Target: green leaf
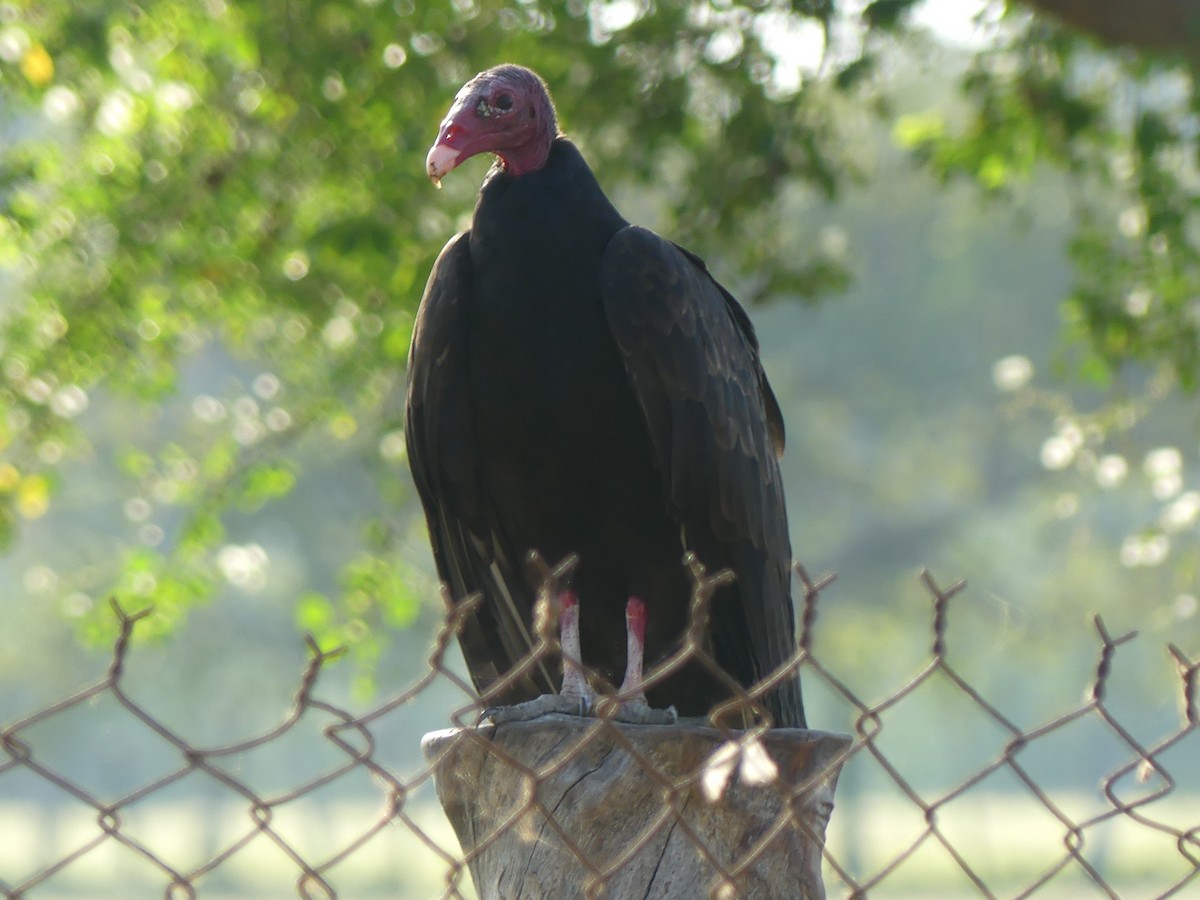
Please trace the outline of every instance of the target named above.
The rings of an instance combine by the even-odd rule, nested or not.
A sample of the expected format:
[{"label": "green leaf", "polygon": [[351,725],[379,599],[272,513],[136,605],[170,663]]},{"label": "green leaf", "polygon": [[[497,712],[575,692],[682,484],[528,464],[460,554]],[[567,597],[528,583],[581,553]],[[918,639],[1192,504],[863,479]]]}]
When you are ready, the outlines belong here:
[{"label": "green leaf", "polygon": [[296,462],[289,460],[280,460],[258,464],[246,472],[241,478],[238,500],[239,507],[246,511],[260,508],[270,501],[286,495],[296,486]]},{"label": "green leaf", "polygon": [[895,30],[900,26],[903,15],[919,0],[874,0],[864,10],[862,16],[869,27],[882,30]]}]

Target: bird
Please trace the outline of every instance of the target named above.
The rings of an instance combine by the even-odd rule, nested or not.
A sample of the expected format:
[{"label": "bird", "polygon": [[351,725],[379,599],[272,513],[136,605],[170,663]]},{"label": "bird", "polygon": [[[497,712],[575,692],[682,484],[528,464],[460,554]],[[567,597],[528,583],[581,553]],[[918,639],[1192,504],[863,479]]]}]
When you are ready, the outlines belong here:
[{"label": "bird", "polygon": [[[520,65],[502,64],[475,75],[457,92],[425,161],[434,185],[467,159],[485,153],[495,156],[479,192],[470,227],[450,239],[434,264],[415,317],[406,381],[405,437],[413,479],[425,512],[437,572],[453,602],[479,598],[462,617],[458,638],[473,686],[497,705],[515,706],[558,695],[594,704],[583,667],[631,696],[632,704],[702,718],[774,673],[779,683],[758,699],[757,715],[777,727],[807,727],[795,658],[795,616],[790,593],[791,549],[779,463],[786,439],[781,411],[762,366],[755,329],[743,308],[692,252],[624,218],[609,200],[576,144],[562,131],[549,89],[538,74]],[[563,657],[518,668],[538,644],[534,613],[541,582],[528,561],[533,553],[548,561],[572,558],[576,563],[560,591]],[[684,650],[695,580],[684,559],[734,576],[711,594],[699,641],[682,665],[641,687],[642,671]]]}]

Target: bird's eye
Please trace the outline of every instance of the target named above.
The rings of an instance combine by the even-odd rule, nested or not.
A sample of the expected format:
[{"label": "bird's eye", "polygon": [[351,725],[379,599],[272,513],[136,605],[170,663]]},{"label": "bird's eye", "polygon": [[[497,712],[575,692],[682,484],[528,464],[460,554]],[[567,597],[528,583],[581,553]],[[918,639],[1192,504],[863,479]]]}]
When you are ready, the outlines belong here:
[{"label": "bird's eye", "polygon": [[501,94],[496,100],[495,104],[498,109],[506,111],[511,109],[513,105],[513,97],[509,94]]}]

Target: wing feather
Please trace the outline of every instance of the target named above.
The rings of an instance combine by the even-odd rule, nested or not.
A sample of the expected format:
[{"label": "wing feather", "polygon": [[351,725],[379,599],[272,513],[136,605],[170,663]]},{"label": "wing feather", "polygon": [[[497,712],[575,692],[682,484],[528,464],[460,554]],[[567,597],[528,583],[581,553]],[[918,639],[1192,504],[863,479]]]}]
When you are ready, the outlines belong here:
[{"label": "wing feather", "polygon": [[[459,638],[472,681],[481,694],[528,655],[535,644],[529,627],[534,597],[502,533],[479,479],[480,466],[470,404],[469,377],[465,354],[465,306],[473,283],[467,232],[450,240],[435,263],[417,314],[407,373],[406,438],[411,470],[426,513],[437,571],[456,601],[481,592],[485,598],[465,620]],[[497,702],[530,698],[556,689],[547,667],[539,666],[504,692]]]},{"label": "wing feather", "polygon": [[[783,419],[759,361],[757,340],[745,311],[710,275],[701,260],[644,228],[626,227],[611,240],[604,254],[601,288],[607,319],[646,421],[669,502],[693,550],[710,569],[729,567],[739,576],[736,585],[715,602],[712,639],[718,661],[745,685],[761,678],[786,661],[794,649],[794,616],[790,596],[790,546],[777,453],[783,449]],[[798,682],[785,685],[772,700],[778,722],[804,725]]]}]

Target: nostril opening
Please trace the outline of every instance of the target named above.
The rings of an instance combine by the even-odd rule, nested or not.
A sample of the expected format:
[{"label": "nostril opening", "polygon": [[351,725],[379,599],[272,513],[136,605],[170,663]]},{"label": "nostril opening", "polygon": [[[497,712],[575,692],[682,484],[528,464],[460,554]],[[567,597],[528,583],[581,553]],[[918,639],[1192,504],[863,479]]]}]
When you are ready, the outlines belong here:
[{"label": "nostril opening", "polygon": [[453,144],[462,134],[464,130],[462,127],[456,124],[450,124],[445,127],[441,141],[443,144]]}]

